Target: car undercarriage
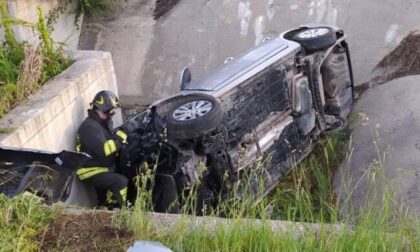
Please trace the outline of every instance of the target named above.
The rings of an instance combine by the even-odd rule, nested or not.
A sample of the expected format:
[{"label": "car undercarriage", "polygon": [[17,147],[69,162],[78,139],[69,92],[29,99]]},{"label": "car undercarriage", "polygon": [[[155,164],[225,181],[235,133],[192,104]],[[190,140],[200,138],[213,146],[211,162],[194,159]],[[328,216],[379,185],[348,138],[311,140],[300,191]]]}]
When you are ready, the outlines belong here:
[{"label": "car undercarriage", "polygon": [[125,131],[129,136],[127,144],[123,146],[119,156],[118,171],[129,179],[128,201],[136,201],[139,176],[143,176],[145,170],[153,171],[154,181],[149,181],[148,189],[152,191],[154,210],[160,212],[178,212],[192,189],[196,190],[196,213],[201,214],[205,206],[214,207],[230,193],[244,195],[243,185],[238,186],[244,177],[252,175],[248,186],[257,200],[276,186],[280,178],[308,155],[321,137],[329,132],[342,129],[346,124],[346,118],[353,104],[353,80],[349,48],[342,30],[331,26],[307,25],[284,33],[230,60],[199,80],[191,82],[191,74],[187,68],[183,73],[180,93],[153,103],[145,110],[133,116],[117,129]]}]

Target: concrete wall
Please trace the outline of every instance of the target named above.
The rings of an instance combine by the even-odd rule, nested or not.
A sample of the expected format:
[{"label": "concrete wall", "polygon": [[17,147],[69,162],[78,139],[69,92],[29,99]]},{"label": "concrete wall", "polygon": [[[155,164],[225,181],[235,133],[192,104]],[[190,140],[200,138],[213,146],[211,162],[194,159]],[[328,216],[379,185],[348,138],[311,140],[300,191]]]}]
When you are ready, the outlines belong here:
[{"label": "concrete wall", "polygon": [[[102,50],[111,52],[113,57],[117,79],[120,91],[120,99],[123,106],[134,105],[144,105],[149,104],[157,98],[162,97],[151,97],[151,93],[144,93],[143,87],[148,85],[152,86],[156,83],[142,83],[142,77],[146,68],[149,63],[147,60],[147,54],[152,43],[159,42],[153,40],[155,23],[152,16],[155,3],[155,0],[131,0],[127,2],[121,1],[113,5],[113,11],[102,15],[95,15],[85,19],[83,23],[82,32],[79,44],[79,48],[85,50]],[[165,89],[160,91],[165,93]]]},{"label": "concrete wall", "polygon": [[[8,0],[7,3],[9,12],[11,16],[30,22],[36,22],[38,18],[37,15],[37,7],[39,6],[42,8],[44,15],[48,15],[49,12],[69,0]],[[67,8],[66,13],[60,14],[58,20],[54,26],[54,30],[52,34],[53,38],[56,42],[63,42],[67,45],[68,49],[76,50],[77,49],[80,33],[80,29],[77,29],[74,24],[74,16],[73,11],[76,7],[77,1],[73,1]],[[31,29],[22,27],[16,27],[15,32],[18,39],[32,42],[37,40],[38,37]],[[80,20],[84,20],[82,16]]]},{"label": "concrete wall", "polygon": [[[79,126],[87,114],[87,109],[91,100],[98,91],[106,89],[118,93],[114,69],[110,53],[105,52],[87,51],[76,51],[73,56],[74,62],[71,66],[62,73],[46,84],[35,94],[29,97],[27,101],[10,112],[0,120],[0,146],[21,147],[39,149],[57,152],[64,149],[69,150],[74,150],[76,133]],[[121,115],[120,113],[115,116],[116,121],[115,124],[121,123]]]}]

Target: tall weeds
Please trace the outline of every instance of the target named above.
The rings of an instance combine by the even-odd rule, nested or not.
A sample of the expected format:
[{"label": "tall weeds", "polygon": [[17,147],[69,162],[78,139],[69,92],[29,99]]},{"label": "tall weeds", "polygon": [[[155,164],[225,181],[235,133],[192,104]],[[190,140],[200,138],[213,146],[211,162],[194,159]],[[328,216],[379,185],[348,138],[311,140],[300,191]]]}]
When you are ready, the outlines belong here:
[{"label": "tall weeds", "polygon": [[[187,207],[176,228],[168,230],[158,229],[148,219],[145,215],[138,212],[142,208],[135,208],[134,213],[126,221],[132,223],[136,221],[132,219],[142,216],[140,224],[135,227],[135,239],[157,240],[176,251],[420,251],[420,238],[416,230],[420,229],[420,224],[417,219],[408,217],[403,206],[396,211],[392,210],[393,200],[392,189],[381,174],[383,170],[383,162],[374,162],[375,167],[367,175],[371,189],[365,205],[360,209],[352,214],[344,214],[340,212],[342,202],[335,196],[333,184],[333,176],[336,169],[346,156],[346,137],[338,134],[323,139],[313,153],[283,179],[275,191],[266,198],[257,203],[250,197],[230,197],[217,208],[207,212],[208,216],[213,217],[224,216],[233,220],[229,226],[223,225],[215,225],[211,228],[191,224],[188,217],[194,206]],[[296,237],[292,230],[288,233],[276,233],[267,225],[254,225],[250,222],[243,222],[244,218],[260,218],[264,224],[271,218],[289,221],[308,222],[315,222],[320,225],[320,232],[312,232],[308,229],[304,237]],[[339,224],[342,228],[332,233],[323,227],[330,224]],[[378,183],[385,182],[378,192]],[[197,197],[191,195],[192,200]]]},{"label": "tall weeds", "polygon": [[0,194],[0,251],[33,251],[38,250],[38,243],[39,235],[43,233],[48,224],[53,221],[57,213],[56,211],[47,210],[41,206],[39,197],[33,196],[20,195],[12,199],[7,198],[4,194]]},{"label": "tall weeds", "polygon": [[269,197],[273,205],[273,211],[272,218],[279,219],[285,219],[293,221],[314,222],[337,222],[339,202],[334,192],[333,181],[335,171],[343,160],[345,156],[345,151],[346,136],[343,134],[335,134],[321,140],[321,143],[314,149],[313,153],[288,174],[285,178],[281,180],[277,188]]},{"label": "tall weeds", "polygon": [[[70,59],[64,55],[62,46],[57,46],[52,39],[41,9],[37,8],[38,16],[38,21],[34,24],[11,17],[7,11],[6,3],[0,3],[0,26],[4,31],[4,40],[0,49],[0,118],[9,111],[26,99],[26,97],[33,93],[43,84],[61,72],[70,65]],[[21,26],[33,29],[39,36],[40,45],[31,45],[26,42],[21,42],[17,40],[13,30],[13,26]]]}]

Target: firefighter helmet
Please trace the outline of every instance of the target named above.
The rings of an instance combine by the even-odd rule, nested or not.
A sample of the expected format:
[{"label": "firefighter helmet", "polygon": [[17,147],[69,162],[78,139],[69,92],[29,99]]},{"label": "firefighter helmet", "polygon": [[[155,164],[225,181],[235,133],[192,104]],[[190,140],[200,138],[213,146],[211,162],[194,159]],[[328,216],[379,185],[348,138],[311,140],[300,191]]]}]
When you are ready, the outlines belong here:
[{"label": "firefighter helmet", "polygon": [[103,90],[103,91],[98,92],[95,96],[91,104],[92,107],[101,111],[106,112],[110,111],[111,109],[118,108],[119,106],[119,100],[117,96],[112,92],[107,90]]}]

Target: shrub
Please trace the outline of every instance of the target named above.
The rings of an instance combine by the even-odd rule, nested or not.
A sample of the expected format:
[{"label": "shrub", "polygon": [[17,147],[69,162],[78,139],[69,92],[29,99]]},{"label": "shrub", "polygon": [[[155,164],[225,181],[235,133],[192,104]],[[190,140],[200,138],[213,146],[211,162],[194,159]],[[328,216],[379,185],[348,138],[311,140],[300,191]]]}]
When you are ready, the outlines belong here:
[{"label": "shrub", "polygon": [[38,197],[29,195],[20,195],[12,199],[8,198],[4,195],[0,193],[0,251],[36,251],[39,245],[37,241],[39,238],[39,234],[43,232],[50,222],[53,221],[57,213],[57,211],[46,210],[40,203],[40,199]]},{"label": "shrub", "polygon": [[[35,92],[39,87],[68,67],[70,63],[70,59],[63,54],[63,47],[56,44],[51,37],[43,14],[40,8],[37,9],[38,21],[34,24],[11,17],[9,14],[5,3],[0,3],[0,25],[4,32],[4,40],[0,49],[0,118],[6,113],[23,101],[31,94]],[[26,42],[19,42],[16,37],[13,31],[13,26],[21,26],[31,28],[39,34],[40,44],[36,46],[31,45]]]},{"label": "shrub", "polygon": [[[80,27],[79,23],[81,15],[84,14],[90,16],[98,12],[104,12],[110,9],[110,3],[121,1],[122,0],[77,0],[77,4],[76,8],[73,13],[75,14],[74,23],[77,28]],[[57,20],[61,14],[65,13],[68,9],[73,0],[66,0],[62,1],[60,5],[49,12],[48,17],[47,27],[51,30],[53,30],[53,25]],[[128,0],[123,0],[126,1]]]}]

